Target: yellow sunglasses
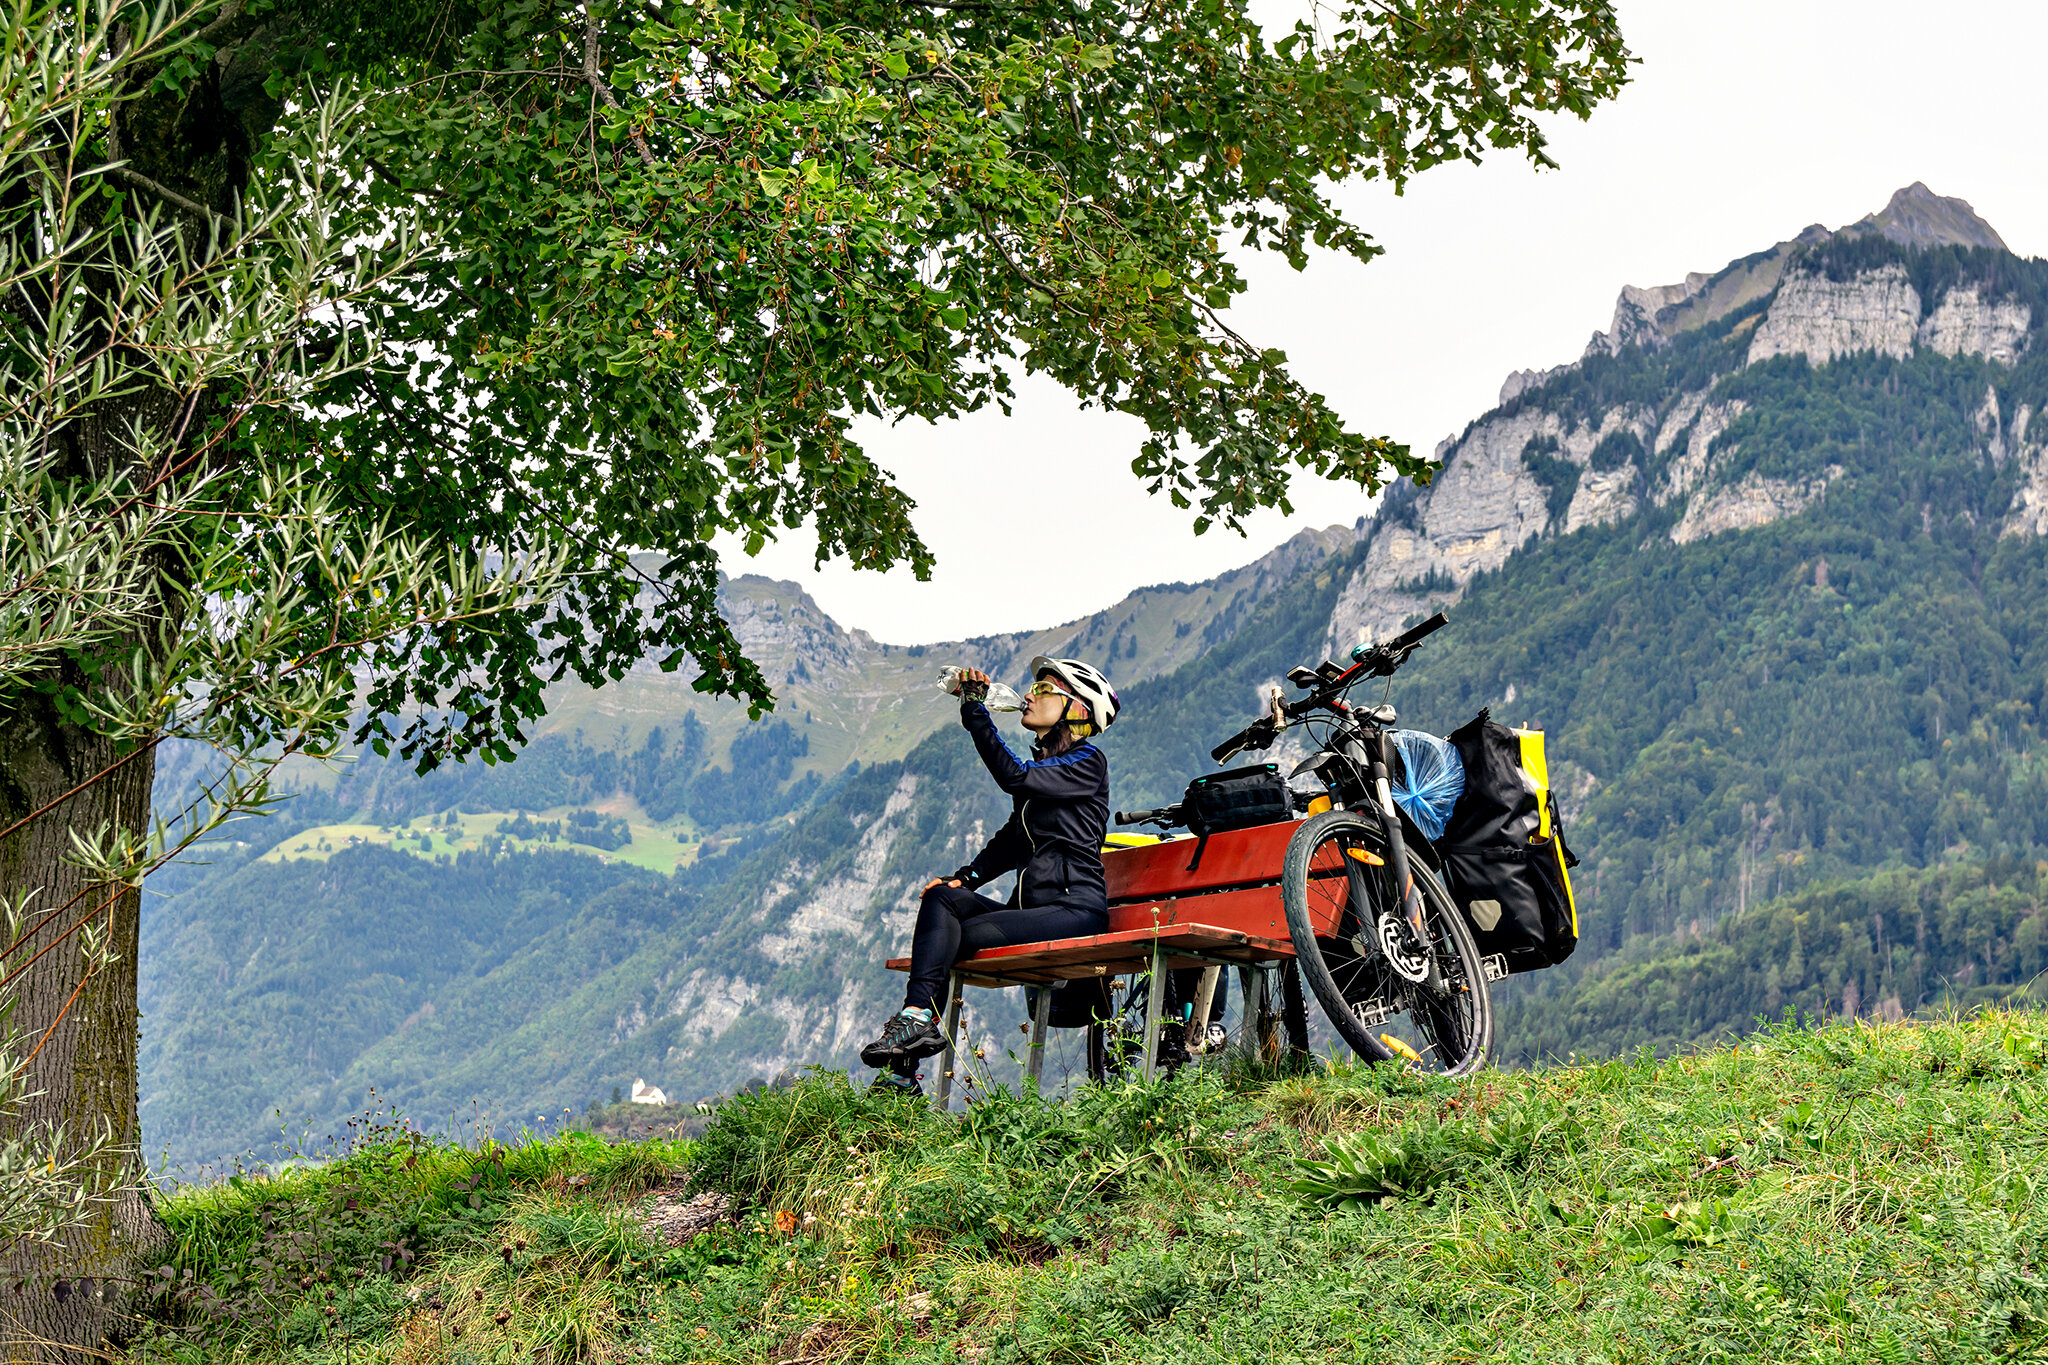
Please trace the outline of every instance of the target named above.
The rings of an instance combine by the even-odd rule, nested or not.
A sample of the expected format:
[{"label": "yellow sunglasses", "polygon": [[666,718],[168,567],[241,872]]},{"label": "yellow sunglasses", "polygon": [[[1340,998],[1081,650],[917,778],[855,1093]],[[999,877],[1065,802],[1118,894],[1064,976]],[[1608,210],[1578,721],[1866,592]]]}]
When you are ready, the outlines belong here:
[{"label": "yellow sunglasses", "polygon": [[[1054,680],[1047,678],[1033,683],[1026,693],[1027,698],[1033,699],[1049,696],[1057,696],[1065,698],[1069,703],[1066,719],[1071,720],[1085,719],[1092,714],[1086,703],[1061,687]],[[1078,713],[1074,710],[1075,706],[1080,708]]]}]

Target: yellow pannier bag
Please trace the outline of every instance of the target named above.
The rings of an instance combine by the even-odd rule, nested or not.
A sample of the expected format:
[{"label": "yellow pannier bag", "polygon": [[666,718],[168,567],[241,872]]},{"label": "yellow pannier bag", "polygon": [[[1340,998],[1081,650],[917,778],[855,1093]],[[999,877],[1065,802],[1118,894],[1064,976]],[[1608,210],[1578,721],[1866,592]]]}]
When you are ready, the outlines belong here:
[{"label": "yellow pannier bag", "polygon": [[1482,711],[1471,723],[1448,736],[1465,766],[1465,787],[1437,845],[1454,899],[1465,910],[1481,954],[1503,958],[1510,973],[1561,963],[1575,948],[1580,932],[1568,869],[1576,863],[1565,843],[1555,798],[1549,783],[1545,737],[1540,730],[1509,730]]}]

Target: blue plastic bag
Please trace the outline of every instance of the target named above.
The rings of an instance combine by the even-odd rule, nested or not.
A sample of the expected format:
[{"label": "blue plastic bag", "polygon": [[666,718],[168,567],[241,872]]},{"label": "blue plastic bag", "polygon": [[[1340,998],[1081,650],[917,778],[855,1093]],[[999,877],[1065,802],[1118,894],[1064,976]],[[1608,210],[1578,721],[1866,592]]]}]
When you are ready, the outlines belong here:
[{"label": "blue plastic bag", "polygon": [[1431,842],[1441,838],[1452,812],[1464,790],[1466,780],[1463,762],[1454,746],[1444,739],[1420,731],[1398,730],[1391,736],[1403,762],[1403,779],[1390,784],[1394,800]]}]

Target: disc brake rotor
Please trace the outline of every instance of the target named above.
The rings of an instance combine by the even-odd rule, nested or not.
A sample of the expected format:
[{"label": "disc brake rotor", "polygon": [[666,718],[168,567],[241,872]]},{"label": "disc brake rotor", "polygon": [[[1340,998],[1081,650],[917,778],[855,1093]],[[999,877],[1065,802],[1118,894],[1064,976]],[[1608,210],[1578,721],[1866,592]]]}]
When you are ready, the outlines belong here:
[{"label": "disc brake rotor", "polygon": [[1419,984],[1426,982],[1429,976],[1429,962],[1426,954],[1412,946],[1407,928],[1393,913],[1389,912],[1380,914],[1377,921],[1377,938],[1380,952],[1396,974],[1409,982]]}]

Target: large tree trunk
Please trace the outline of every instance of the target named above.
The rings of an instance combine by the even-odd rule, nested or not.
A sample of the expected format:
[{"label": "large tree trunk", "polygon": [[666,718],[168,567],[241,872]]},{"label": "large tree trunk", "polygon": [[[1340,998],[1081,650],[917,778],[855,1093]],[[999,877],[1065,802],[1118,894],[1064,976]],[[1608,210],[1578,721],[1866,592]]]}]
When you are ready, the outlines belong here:
[{"label": "large tree trunk", "polygon": [[[4,971],[22,969],[12,1027],[36,1053],[28,1069],[36,1095],[12,1124],[18,1130],[60,1125],[72,1152],[109,1124],[120,1150],[96,1172],[101,1188],[121,1191],[58,1244],[5,1249],[0,1295],[0,1353],[8,1361],[80,1361],[135,1325],[141,1274],[157,1264],[166,1235],[152,1212],[138,1118],[138,969],[140,891],[136,886],[96,884],[74,861],[72,832],[91,838],[117,830],[139,843],[150,827],[153,748],[125,748],[72,722],[40,692],[24,692],[0,704],[0,830],[29,821],[0,842],[0,897],[29,896],[27,927],[65,906],[7,954]],[[211,226],[198,208],[230,214],[249,177],[252,134],[274,112],[262,90],[260,59],[211,60],[180,93],[150,93],[125,104],[102,153],[170,192],[166,205],[202,252]],[[88,477],[136,463],[133,426],[191,441],[206,427],[207,397],[154,391],[124,393],[59,437],[65,460],[57,476]],[[113,960],[94,966],[73,927],[83,920],[105,928]],[[136,642],[149,649],[170,638],[174,626],[167,620],[141,626]],[[104,685],[68,663],[61,679],[84,690]],[[161,567],[176,577],[175,554]]]},{"label": "large tree trunk", "polygon": [[[7,1257],[0,1292],[0,1327],[9,1360],[80,1360],[79,1348],[96,1348],[109,1336],[119,1337],[132,1287],[155,1259],[163,1234],[149,1207],[140,1143],[137,1090],[139,889],[93,882],[73,860],[71,831],[91,836],[106,828],[139,831],[148,825],[154,753],[143,751],[0,844],[0,894],[11,899],[28,890],[32,925],[48,910],[73,903],[8,955],[8,972],[40,953],[15,984],[19,998],[12,1024],[31,1048],[48,1033],[27,1069],[32,1097],[17,1122],[32,1130],[59,1125],[75,1144],[111,1123],[118,1146],[96,1174],[102,1189],[120,1191],[112,1202],[94,1206],[90,1220],[53,1245],[20,1247]],[[35,704],[0,721],[0,829],[12,825],[123,759],[113,744],[60,721],[51,706]],[[88,973],[79,932],[57,941],[64,930],[85,919],[108,927],[113,960]]]}]

